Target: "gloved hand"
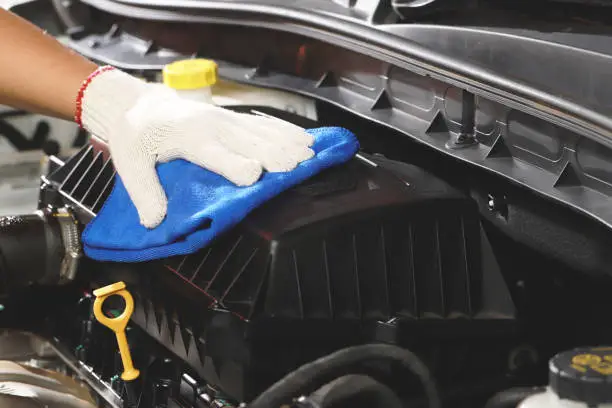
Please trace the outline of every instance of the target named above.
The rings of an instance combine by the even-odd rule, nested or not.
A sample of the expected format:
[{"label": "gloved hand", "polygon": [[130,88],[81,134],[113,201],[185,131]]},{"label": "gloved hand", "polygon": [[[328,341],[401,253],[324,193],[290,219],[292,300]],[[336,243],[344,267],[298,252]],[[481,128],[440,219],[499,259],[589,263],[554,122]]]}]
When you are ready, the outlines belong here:
[{"label": "gloved hand", "polygon": [[159,182],[155,167],[156,163],[182,158],[223,176],[239,186],[251,185],[258,180],[262,172],[262,168],[270,172],[282,172],[291,170],[301,162],[313,157],[314,153],[309,147],[313,142],[313,138],[301,128],[276,119],[234,112],[215,106],[180,98],[176,92],[162,85],[146,83],[117,69],[103,71],[95,76],[84,89],[82,99],[81,121],[84,128],[94,135],[108,143],[114,165],[139,213],[141,224],[149,228],[157,226],[165,217],[167,205],[166,196]]}]

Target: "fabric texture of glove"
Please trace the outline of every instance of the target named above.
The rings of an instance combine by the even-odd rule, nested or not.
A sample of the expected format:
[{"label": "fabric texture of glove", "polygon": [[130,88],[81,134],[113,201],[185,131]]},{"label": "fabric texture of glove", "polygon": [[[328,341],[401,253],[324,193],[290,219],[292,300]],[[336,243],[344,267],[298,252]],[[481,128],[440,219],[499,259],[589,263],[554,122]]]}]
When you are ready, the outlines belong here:
[{"label": "fabric texture of glove", "polygon": [[237,186],[250,186],[260,178],[263,170],[270,172],[285,172],[294,169],[299,163],[312,157],[314,153],[311,148],[314,138],[301,128],[274,118],[239,113],[203,103],[183,99],[173,90],[158,84],[149,84],[118,70],[109,70],[95,77],[85,90],[82,102],[82,121],[84,128],[97,137],[107,142],[116,169],[131,199],[136,206],[141,224],[149,229],[158,226],[165,217],[167,209],[167,196],[158,179],[155,165],[177,159],[183,159],[198,165],[224,177]]},{"label": "fabric texture of glove", "polygon": [[121,179],[117,178],[111,194],[96,217],[87,225],[82,237],[86,256],[96,260],[122,262],[137,262],[193,253],[204,247],[216,237],[241,221],[253,210],[272,198],[327,168],[346,162],[354,156],[360,145],[352,133],[342,128],[320,128],[307,131],[316,139],[313,148],[316,153],[314,157],[299,164],[294,170],[283,173],[264,173],[261,179],[251,186],[239,187],[219,175],[183,160],[175,160],[158,166],[159,178],[168,195],[168,215],[156,229],[147,229],[140,224],[136,210]]}]

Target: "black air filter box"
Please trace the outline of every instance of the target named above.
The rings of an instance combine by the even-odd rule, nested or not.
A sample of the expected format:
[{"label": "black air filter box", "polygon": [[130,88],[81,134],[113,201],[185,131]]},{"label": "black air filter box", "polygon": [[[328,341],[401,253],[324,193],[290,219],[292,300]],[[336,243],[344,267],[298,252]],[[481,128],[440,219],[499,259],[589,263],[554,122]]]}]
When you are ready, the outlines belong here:
[{"label": "black air filter box", "polygon": [[254,213],[240,226],[198,254],[166,262],[166,267],[205,291],[219,304],[247,320],[328,321],[372,319],[385,320],[398,316],[410,318],[424,317],[473,316],[480,308],[480,232],[475,204],[463,195],[414,167],[402,164],[394,164],[395,175],[380,159],[371,158],[370,163],[357,159],[345,166],[331,170],[279,197]]},{"label": "black air filter box", "polygon": [[[470,198],[417,167],[376,156],[359,156],[343,166],[333,168],[266,203],[236,227],[193,255],[137,264],[92,263],[88,268],[96,286],[124,280],[138,303],[132,320],[192,367],[206,381],[240,400],[249,400],[293,368],[341,347],[372,341],[385,341],[412,347],[421,344],[431,347],[444,342],[490,341],[508,334],[497,329],[513,325],[514,308],[480,225],[477,206]],[[75,196],[73,192],[88,191],[61,180],[89,180],[88,185],[108,185],[103,177],[112,177],[112,165],[88,150],[55,172],[44,196],[57,185],[62,197],[93,213],[105,191]],[[76,174],[66,166],[86,172],[96,168],[99,175]],[[491,364],[491,359],[481,359],[483,364]],[[504,366],[507,356],[500,354]],[[455,353],[458,359],[466,353]]]},{"label": "black air filter box", "polygon": [[131,280],[139,305],[135,320],[151,334],[198,370],[202,377],[237,398],[249,400],[287,372],[306,362],[342,346],[382,340],[405,345],[426,342],[446,341],[460,337],[478,339],[500,336],[497,326],[512,323],[513,309],[508,293],[494,262],[482,261],[491,255],[481,231],[475,204],[465,196],[434,177],[412,166],[369,156],[366,161],[355,159],[345,166],[331,170],[267,203],[236,228],[196,254],[139,266],[132,277],[111,273],[112,267],[104,264],[104,275],[111,280]]}]

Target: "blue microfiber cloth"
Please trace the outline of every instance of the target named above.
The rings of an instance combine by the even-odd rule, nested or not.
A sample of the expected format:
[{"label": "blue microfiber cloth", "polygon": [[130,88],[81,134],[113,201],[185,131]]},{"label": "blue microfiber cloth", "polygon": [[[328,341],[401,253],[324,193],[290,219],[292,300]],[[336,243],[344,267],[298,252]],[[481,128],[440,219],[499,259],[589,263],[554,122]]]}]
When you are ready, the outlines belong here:
[{"label": "blue microfiber cloth", "polygon": [[140,224],[138,214],[121,180],[118,176],[111,194],[96,217],[87,225],[83,234],[84,253],[90,258],[102,261],[129,262],[139,262],[196,252],[207,245],[217,236],[243,220],[250,212],[273,197],[328,168],[346,162],[355,155],[359,147],[358,141],[350,131],[336,127],[307,130],[314,138],[314,157],[302,163],[292,171],[283,173],[264,173],[258,182],[248,187],[238,187],[223,177],[184,160],[174,160],[157,166],[159,178],[168,198],[167,214],[163,222],[155,229],[148,229]]}]

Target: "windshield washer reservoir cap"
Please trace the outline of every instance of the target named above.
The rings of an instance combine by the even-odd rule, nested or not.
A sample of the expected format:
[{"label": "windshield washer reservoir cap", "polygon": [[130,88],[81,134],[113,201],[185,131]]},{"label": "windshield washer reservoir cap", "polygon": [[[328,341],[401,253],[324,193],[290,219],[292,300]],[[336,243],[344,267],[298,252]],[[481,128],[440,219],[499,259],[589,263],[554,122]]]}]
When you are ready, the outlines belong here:
[{"label": "windshield washer reservoir cap", "polygon": [[604,346],[600,347],[585,347],[559,353],[549,361],[549,386],[560,398],[584,403],[590,406],[612,403],[612,347]]},{"label": "windshield washer reservoir cap", "polygon": [[214,61],[205,59],[188,59],[174,62],[165,66],[163,70],[163,81],[166,86],[178,90],[193,90],[211,86],[215,84],[217,80],[217,73],[218,69],[217,65]]}]

